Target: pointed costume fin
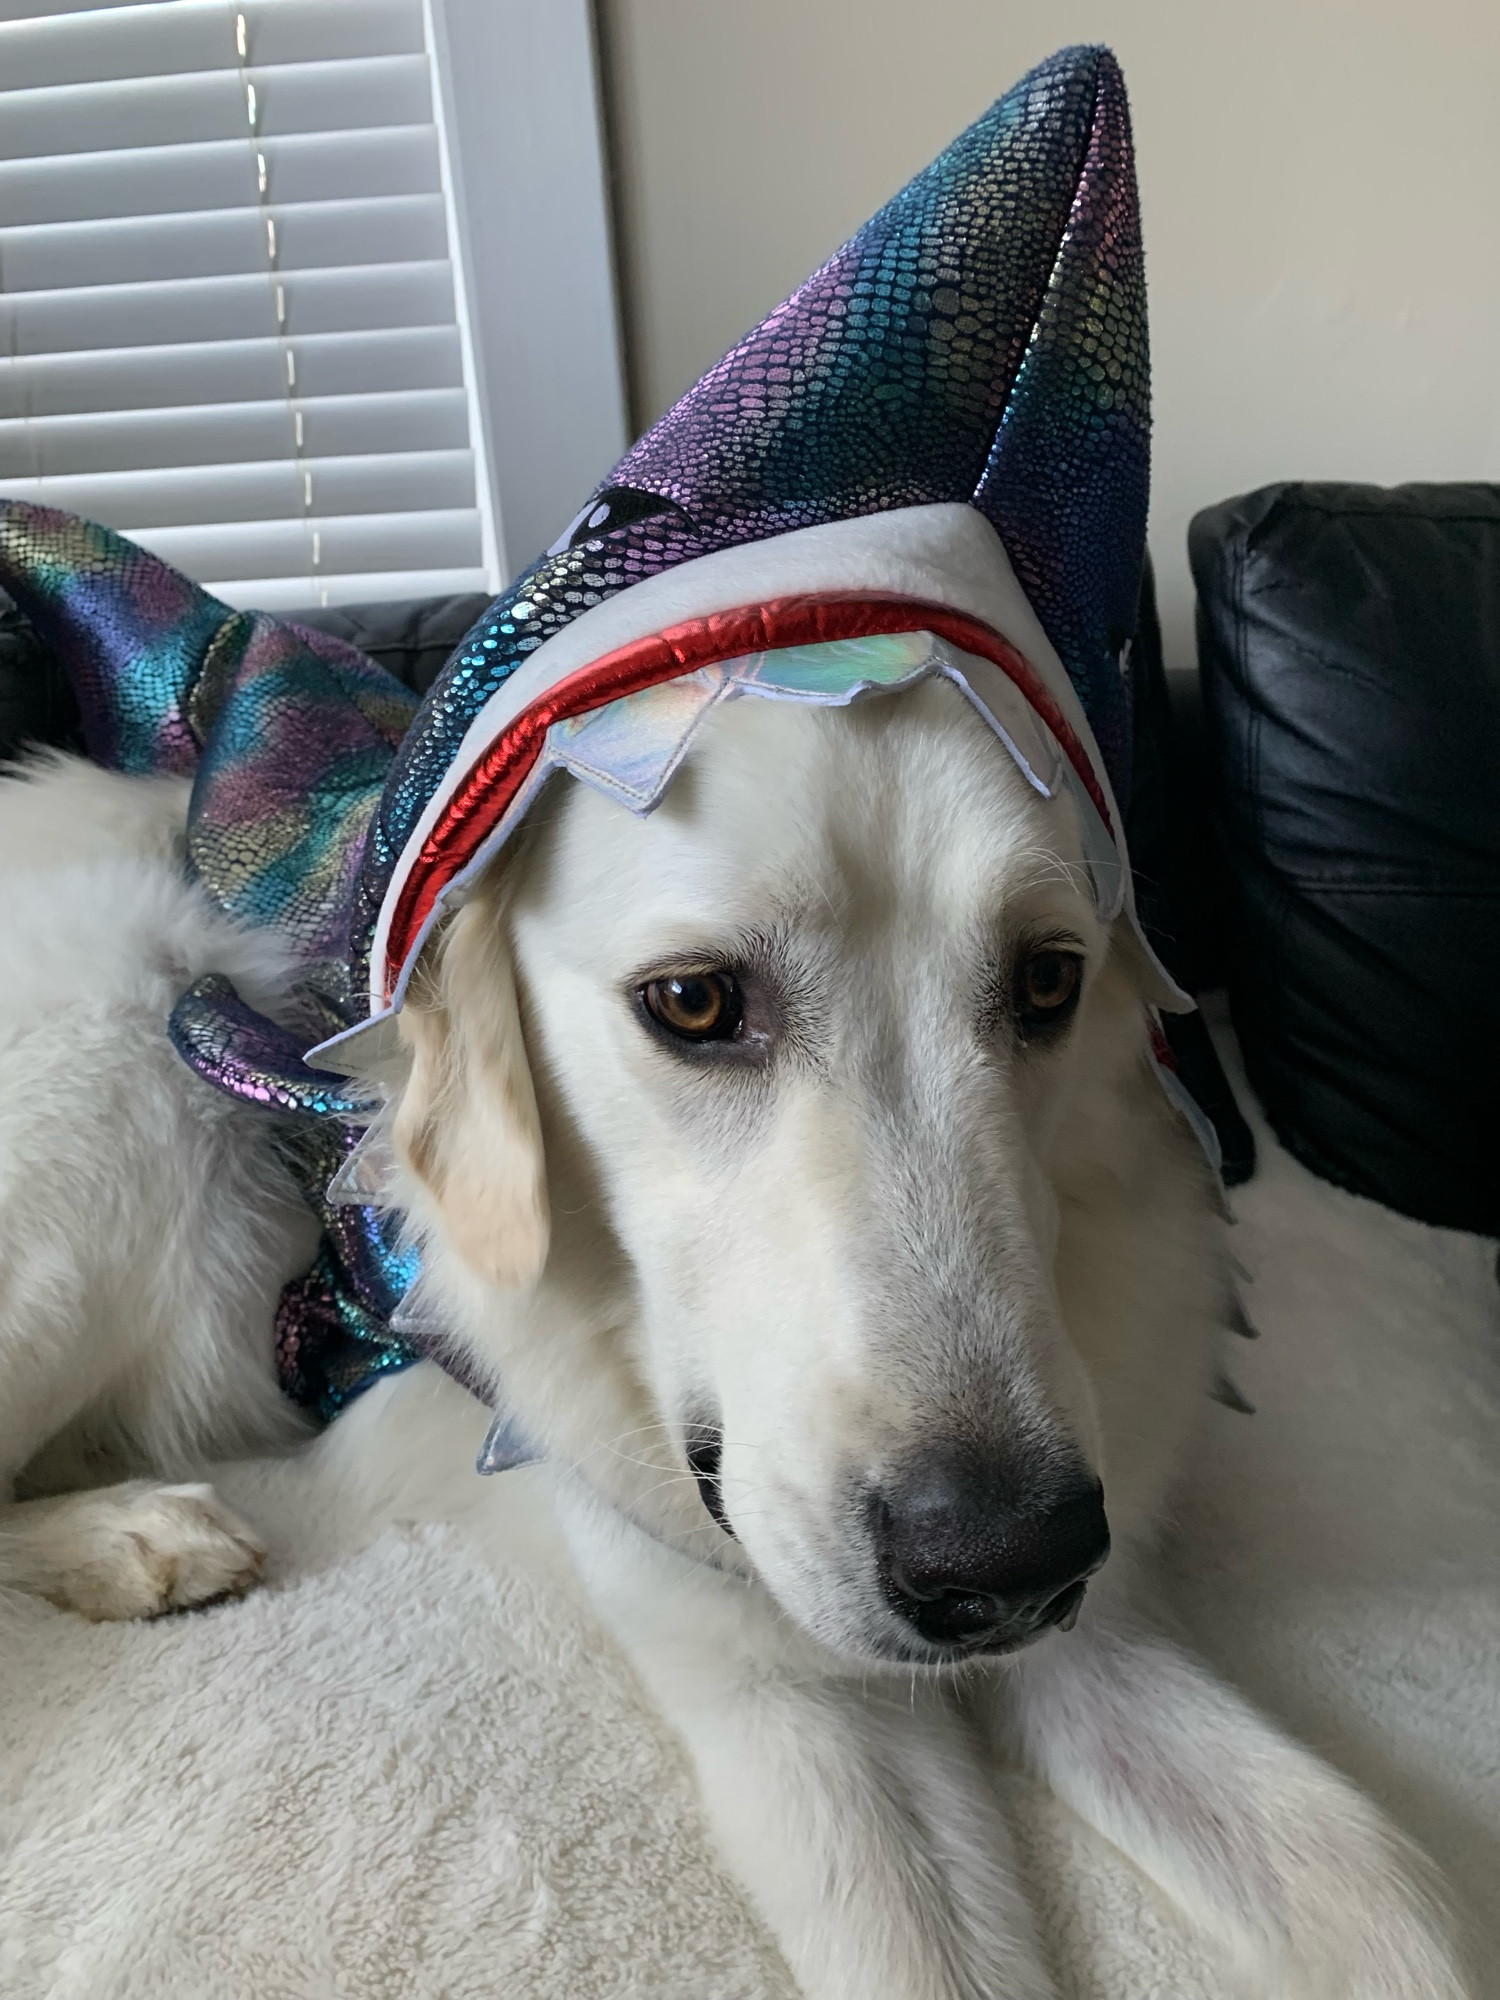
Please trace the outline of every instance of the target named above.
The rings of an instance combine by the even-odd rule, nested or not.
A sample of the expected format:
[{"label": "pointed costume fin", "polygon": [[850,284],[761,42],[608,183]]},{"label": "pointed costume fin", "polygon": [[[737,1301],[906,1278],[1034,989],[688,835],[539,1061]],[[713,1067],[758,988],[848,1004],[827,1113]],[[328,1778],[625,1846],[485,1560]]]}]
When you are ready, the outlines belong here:
[{"label": "pointed costume fin", "polygon": [[271,927],[292,944],[304,973],[346,1022],[361,996],[347,983],[347,915],[368,826],[398,745],[416,710],[416,698],[386,671],[345,642],[311,629],[258,614],[244,617],[215,657],[214,713],[195,783],[187,836],[191,868],[226,909],[242,920]]},{"label": "pointed costume fin", "polygon": [[189,867],[227,912],[241,920],[276,928],[343,1014],[353,1005],[345,974],[348,908],[366,831],[397,747],[416,712],[416,697],[375,663],[336,637],[264,614],[233,610],[176,570],[108,528],[32,503],[0,500],[0,582],[65,669],[78,698],[89,755],[104,767],[134,774],[196,774],[188,831]]},{"label": "pointed costume fin", "polygon": [[85,742],[92,759],[106,768],[131,773],[192,773],[203,743],[192,714],[192,696],[215,640],[237,614],[190,579],[111,530],[55,509],[0,498],[0,583],[68,673],[79,704]]}]

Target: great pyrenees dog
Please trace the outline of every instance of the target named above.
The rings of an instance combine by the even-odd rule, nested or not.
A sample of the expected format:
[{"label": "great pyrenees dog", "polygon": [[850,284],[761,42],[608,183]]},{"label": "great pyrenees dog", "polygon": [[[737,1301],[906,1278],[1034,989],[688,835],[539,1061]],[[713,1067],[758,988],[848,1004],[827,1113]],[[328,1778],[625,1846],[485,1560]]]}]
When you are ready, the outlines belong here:
[{"label": "great pyrenees dog", "polygon": [[[948,682],[834,709],[740,700],[711,714],[659,810],[641,819],[581,784],[558,782],[420,960],[386,1086],[391,1198],[413,1219],[434,1304],[554,1461],[558,1521],[595,1609],[691,1752],[722,1853],[770,1925],[810,2000],[1039,2000],[1055,1993],[1015,1876],[991,1772],[1022,1761],[1224,1944],[1263,2000],[1458,2000],[1465,1988],[1421,1861],[1363,1797],[1192,1658],[1152,1617],[1151,1560],[1177,1464],[1211,1387],[1233,1304],[1214,1176],[1149,1061],[1153,971],[1127,922],[1098,918],[1072,802],[1035,791]],[[174,1055],[164,1024],[188,981],[217,970],[269,1014],[289,1005],[274,944],[230,925],[180,867],[187,787],[52,758],[0,782],[0,1477],[26,1495],[0,1513],[0,1581],[92,1618],[145,1617],[249,1589],[263,1560],[256,1534],[198,1481],[214,1457],[296,1443],[301,1425],[273,1386],[272,1305],[312,1247],[268,1118],[206,1088]],[[375,1389],[388,1439],[437,1373],[427,1362]],[[410,1449],[445,1451],[429,1422]]]}]

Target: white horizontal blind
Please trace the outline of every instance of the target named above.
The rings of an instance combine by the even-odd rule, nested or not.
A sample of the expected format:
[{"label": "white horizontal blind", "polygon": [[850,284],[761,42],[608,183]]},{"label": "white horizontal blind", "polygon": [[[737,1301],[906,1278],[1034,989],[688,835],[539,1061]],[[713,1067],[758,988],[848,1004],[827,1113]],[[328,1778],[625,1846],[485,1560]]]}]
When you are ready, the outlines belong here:
[{"label": "white horizontal blind", "polygon": [[424,0],[160,0],[146,5],[0,0],[0,493],[70,509],[123,531],[235,604],[271,608],[499,587],[497,546],[464,330]]}]

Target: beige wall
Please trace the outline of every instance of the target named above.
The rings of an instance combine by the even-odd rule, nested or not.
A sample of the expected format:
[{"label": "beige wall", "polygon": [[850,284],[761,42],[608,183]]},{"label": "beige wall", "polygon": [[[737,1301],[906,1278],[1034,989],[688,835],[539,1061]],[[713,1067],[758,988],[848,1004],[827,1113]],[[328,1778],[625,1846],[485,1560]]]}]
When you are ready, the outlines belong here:
[{"label": "beige wall", "polygon": [[940,0],[599,0],[614,141],[629,360],[637,425],[652,419],[890,194],[1034,61],[1067,41],[1107,40],[1120,56],[1131,93],[1141,176],[1152,315],[1156,426],[1153,524],[1170,659],[1191,661],[1191,599],[1183,543],[1190,513],[1221,496],[1279,478],[1500,479],[1500,0]]}]

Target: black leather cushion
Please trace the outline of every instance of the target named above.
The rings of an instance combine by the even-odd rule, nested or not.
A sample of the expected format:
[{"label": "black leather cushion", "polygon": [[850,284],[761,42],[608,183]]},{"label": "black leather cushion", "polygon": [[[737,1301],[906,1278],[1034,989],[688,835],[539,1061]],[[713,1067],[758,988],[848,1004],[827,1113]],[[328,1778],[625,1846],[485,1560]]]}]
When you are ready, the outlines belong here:
[{"label": "black leather cushion", "polygon": [[488,593],[472,593],[419,600],[347,606],[285,614],[297,622],[332,633],[368,655],[419,695],[424,694],[457,646],[493,601]]},{"label": "black leather cushion", "polygon": [[1370,487],[1302,484],[1271,487],[1198,515],[1188,540],[1198,595],[1200,667],[1220,829],[1233,890],[1229,972],[1231,1004],[1250,1076],[1281,1139],[1317,1173],[1429,1222],[1500,1234],[1500,1066],[1496,1060],[1500,958],[1500,488],[1479,485]]}]

